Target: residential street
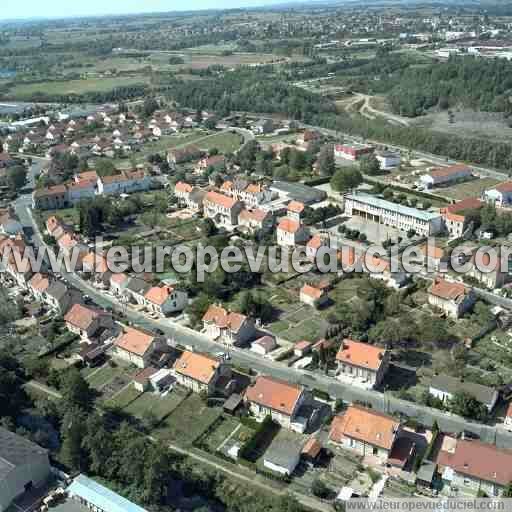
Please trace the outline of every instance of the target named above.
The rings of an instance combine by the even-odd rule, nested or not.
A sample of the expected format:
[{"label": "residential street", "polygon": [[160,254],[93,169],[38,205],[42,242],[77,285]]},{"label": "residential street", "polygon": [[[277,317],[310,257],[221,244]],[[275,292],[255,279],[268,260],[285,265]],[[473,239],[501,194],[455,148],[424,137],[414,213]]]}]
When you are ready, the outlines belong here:
[{"label": "residential street", "polygon": [[[294,369],[261,357],[247,350],[230,348],[233,364],[294,383],[328,392],[331,396],[349,402],[357,401],[371,404],[374,409],[384,412],[416,418],[420,423],[431,426],[436,419],[442,431],[452,432],[471,431],[483,440],[490,443],[496,443],[498,447],[512,448],[512,434],[500,427],[492,427],[472,422],[463,418],[418,404],[401,400],[389,394],[355,387],[338,381],[332,378],[308,371]],[[226,349],[225,347],[212,341],[201,333],[178,324],[168,319],[154,320],[130,308],[126,307],[111,296],[103,293],[90,285],[74,274],[62,272],[63,276],[75,287],[91,297],[99,306],[124,312],[128,320],[142,328],[151,329],[159,328],[170,338],[182,345],[189,345],[200,351],[214,354]],[[37,246],[43,245],[42,236],[32,216],[30,195],[23,195],[16,201],[15,208],[21,222],[30,232],[33,228],[33,243]]]}]

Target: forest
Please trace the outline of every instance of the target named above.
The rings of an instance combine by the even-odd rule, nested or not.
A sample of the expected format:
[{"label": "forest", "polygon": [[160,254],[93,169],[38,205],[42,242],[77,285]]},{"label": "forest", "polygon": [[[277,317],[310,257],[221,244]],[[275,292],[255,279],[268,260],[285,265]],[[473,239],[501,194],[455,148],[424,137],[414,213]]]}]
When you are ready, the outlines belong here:
[{"label": "forest", "polygon": [[505,59],[485,59],[468,56],[463,57],[452,57],[445,63],[433,63],[427,66],[417,67],[409,67],[401,73],[399,84],[392,89],[389,95],[389,99],[394,112],[401,115],[412,117],[421,115],[431,108],[437,106],[442,109],[457,107],[470,108],[479,111],[512,113],[512,105],[509,98],[512,87],[512,64]]}]

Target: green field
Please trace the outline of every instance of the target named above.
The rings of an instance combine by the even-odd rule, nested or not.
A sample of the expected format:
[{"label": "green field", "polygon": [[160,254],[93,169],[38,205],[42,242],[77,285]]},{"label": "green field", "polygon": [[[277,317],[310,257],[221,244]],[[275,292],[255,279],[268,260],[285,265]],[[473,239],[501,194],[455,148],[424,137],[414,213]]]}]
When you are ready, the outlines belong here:
[{"label": "green field", "polygon": [[167,442],[175,442],[180,445],[190,445],[200,434],[204,432],[209,425],[219,417],[222,412],[220,408],[208,407],[202,400],[198,394],[192,394],[187,398],[164,420],[155,433],[156,436]]},{"label": "green field", "polygon": [[117,376],[121,375],[126,369],[118,367],[113,368],[107,365],[106,365],[96,371],[89,374],[87,380],[90,386],[96,389],[98,389],[114,379]]},{"label": "green field", "polygon": [[220,153],[224,154],[231,153],[237,150],[243,142],[243,138],[240,134],[236,133],[227,132],[223,132],[204,139],[197,144],[201,149],[208,150],[213,148],[217,148]]},{"label": "green field", "polygon": [[124,410],[128,413],[139,418],[144,418],[147,414],[151,413],[159,420],[161,420],[170,414],[179,406],[187,394],[181,388],[176,388],[164,397],[159,395],[147,392],[142,394],[128,405]]},{"label": "green field", "polygon": [[8,97],[20,100],[29,98],[34,94],[39,93],[51,95],[56,95],[81,94],[91,92],[107,92],[119,87],[148,84],[149,82],[149,77],[140,75],[142,76],[130,77],[92,78],[80,80],[58,81],[49,81],[37,83],[25,84],[21,83],[9,90]]}]

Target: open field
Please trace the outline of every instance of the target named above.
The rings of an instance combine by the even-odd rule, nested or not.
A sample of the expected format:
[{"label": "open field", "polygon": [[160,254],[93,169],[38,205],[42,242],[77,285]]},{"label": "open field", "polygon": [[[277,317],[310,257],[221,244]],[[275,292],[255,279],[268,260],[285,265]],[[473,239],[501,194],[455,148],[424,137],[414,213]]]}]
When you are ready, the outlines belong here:
[{"label": "open field", "polygon": [[467,110],[458,111],[452,110],[453,114],[451,121],[447,111],[431,113],[413,120],[412,125],[429,128],[434,131],[462,136],[508,142],[512,136],[512,127],[509,127],[502,113],[478,112]]},{"label": "open field", "polygon": [[89,92],[107,92],[119,87],[125,87],[137,85],[141,85],[149,83],[149,77],[143,75],[131,77],[94,78],[79,80],[57,81],[51,81],[27,84],[19,83],[13,88],[9,90],[8,97],[19,100],[28,99],[34,94],[38,93],[56,95],[81,94]]},{"label": "open field", "polygon": [[439,194],[458,200],[473,197],[480,197],[483,191],[494,186],[501,181],[491,178],[481,178],[481,179],[470,181],[449,187],[437,189]]},{"label": "open field", "polygon": [[123,374],[125,370],[124,368],[116,367],[113,368],[105,364],[104,366],[91,373],[87,376],[87,380],[90,386],[96,389],[100,388],[106,384],[112,381],[114,378]]},{"label": "open field", "polygon": [[166,418],[155,432],[156,436],[165,441],[174,442],[181,445],[189,445],[214,421],[218,418],[221,413],[221,409],[207,406],[198,394],[191,394]]}]

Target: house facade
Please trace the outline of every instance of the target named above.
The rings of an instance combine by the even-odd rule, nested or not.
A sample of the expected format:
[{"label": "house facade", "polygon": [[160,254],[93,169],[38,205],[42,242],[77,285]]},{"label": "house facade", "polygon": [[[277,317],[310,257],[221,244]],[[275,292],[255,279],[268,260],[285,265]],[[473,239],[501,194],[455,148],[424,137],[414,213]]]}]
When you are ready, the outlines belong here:
[{"label": "house facade", "polygon": [[429,304],[442,310],[448,316],[454,318],[458,318],[471,309],[476,299],[474,291],[461,283],[448,281],[442,278],[436,278],[428,291],[428,300]]}]

